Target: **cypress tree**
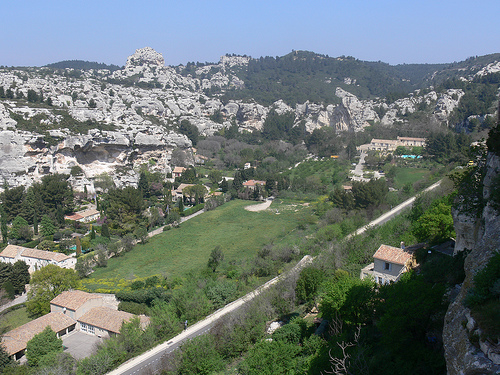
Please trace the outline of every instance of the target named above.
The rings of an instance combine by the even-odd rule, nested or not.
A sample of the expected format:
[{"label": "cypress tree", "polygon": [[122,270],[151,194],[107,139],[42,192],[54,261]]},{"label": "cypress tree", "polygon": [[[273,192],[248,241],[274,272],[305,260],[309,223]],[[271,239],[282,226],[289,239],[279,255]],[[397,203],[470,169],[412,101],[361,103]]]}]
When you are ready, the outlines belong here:
[{"label": "cypress tree", "polygon": [[108,238],[109,240],[110,236],[109,232],[109,228],[107,224],[108,223],[103,223],[102,226],[101,230],[101,234],[102,236]]},{"label": "cypress tree", "polygon": [[8,234],[8,230],[6,216],[5,212],[2,205],[1,207],[0,205],[0,209],[1,219],[0,217],[1,225],[1,231],[3,243],[7,243]]},{"label": "cypress tree", "polygon": [[38,235],[38,216],[37,211],[35,208],[33,215],[33,222],[34,234],[37,235]]}]

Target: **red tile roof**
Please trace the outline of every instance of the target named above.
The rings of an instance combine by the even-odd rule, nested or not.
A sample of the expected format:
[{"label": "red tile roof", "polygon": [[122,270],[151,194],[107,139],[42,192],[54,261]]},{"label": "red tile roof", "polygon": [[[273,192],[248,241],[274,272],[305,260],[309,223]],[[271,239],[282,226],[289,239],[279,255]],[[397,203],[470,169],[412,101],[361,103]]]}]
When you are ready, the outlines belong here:
[{"label": "red tile roof", "polygon": [[19,254],[26,248],[19,246],[12,245],[8,245],[0,254],[2,257],[14,258]]},{"label": "red tile roof", "polygon": [[[77,321],[84,323],[116,333],[119,333],[123,322],[128,322],[135,316],[127,312],[115,310],[109,308],[103,307],[95,307],[90,310],[80,317]],[[143,323],[144,318],[141,318],[141,323]]]},{"label": "red tile roof", "polygon": [[31,258],[47,260],[53,260],[57,262],[60,262],[70,258],[70,257],[64,254],[41,250],[28,248],[12,245],[8,245],[0,254],[2,256],[11,258],[15,258],[19,254],[23,257],[27,257]]},{"label": "red tile roof", "polygon": [[253,180],[249,180],[245,182],[243,182],[243,186],[253,186],[260,185],[264,186],[266,185],[266,181]]},{"label": "red tile roof", "polygon": [[70,291],[65,291],[60,294],[50,301],[51,304],[59,306],[64,307],[71,310],[76,310],[80,307],[86,302],[92,299],[99,299],[103,297],[82,291],[78,290],[72,290]]},{"label": "red tile roof", "polygon": [[53,260],[57,262],[61,262],[67,259],[72,258],[64,254],[47,251],[46,251],[35,249],[25,248],[22,253],[22,257],[27,257],[39,259],[49,260]]},{"label": "red tile roof", "polygon": [[413,252],[403,249],[395,247],[382,244],[373,256],[373,258],[379,259],[388,262],[396,264],[405,265],[407,261],[411,259],[413,255]]},{"label": "red tile roof", "polygon": [[12,355],[26,348],[27,342],[31,340],[36,334],[41,333],[48,325],[56,333],[73,325],[76,324],[76,321],[60,312],[52,312],[25,324],[4,334],[2,338],[2,344],[10,355]]}]

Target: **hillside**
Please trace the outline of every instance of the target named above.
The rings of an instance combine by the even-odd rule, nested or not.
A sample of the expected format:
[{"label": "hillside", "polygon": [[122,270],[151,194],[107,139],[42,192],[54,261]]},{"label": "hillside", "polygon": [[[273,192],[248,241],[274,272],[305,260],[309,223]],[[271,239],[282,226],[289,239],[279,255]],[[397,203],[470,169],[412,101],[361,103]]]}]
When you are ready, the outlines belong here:
[{"label": "hillside", "polygon": [[[310,152],[329,149],[342,150],[346,144],[345,140],[332,148],[335,136],[325,134],[360,134],[359,140],[371,137],[420,136],[429,132],[451,129],[477,134],[478,139],[492,124],[500,78],[500,54],[475,57],[459,63],[390,65],[380,62],[368,62],[349,57],[334,58],[305,51],[296,51],[281,57],[222,56],[217,64],[188,63],[180,66],[166,66],[162,55],[149,47],[135,51],[120,70],[113,66],[76,60],[57,63],[41,68],[0,68],[0,174],[11,185],[29,185],[47,173],[69,173],[72,167],[81,167],[84,177],[75,182],[75,189],[80,190],[86,185],[92,190],[94,177],[105,172],[111,174],[118,186],[137,182],[137,167],[149,160],[155,160],[154,169],[166,174],[172,170],[172,152],[177,149],[187,151],[187,160],[192,160],[193,130],[202,139],[207,136],[243,133],[252,138],[250,143],[261,143],[267,139],[281,139],[296,144],[305,142]],[[314,142],[327,139],[330,143],[319,147]]]}]

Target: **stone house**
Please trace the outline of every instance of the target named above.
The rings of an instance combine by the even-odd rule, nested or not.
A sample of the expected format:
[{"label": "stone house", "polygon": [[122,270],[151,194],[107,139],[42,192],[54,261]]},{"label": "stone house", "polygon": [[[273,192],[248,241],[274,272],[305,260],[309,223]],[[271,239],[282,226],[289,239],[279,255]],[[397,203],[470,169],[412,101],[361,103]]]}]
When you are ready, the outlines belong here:
[{"label": "stone house", "polygon": [[35,335],[40,333],[48,326],[60,337],[70,332],[75,330],[76,321],[68,316],[61,312],[51,312],[4,334],[2,337],[2,344],[9,355],[15,360],[19,360],[24,356],[27,344]]},{"label": "stone house", "polygon": [[264,187],[266,186],[266,181],[254,180],[249,180],[242,183],[243,187],[248,188],[253,191],[257,186]]},{"label": "stone house", "polygon": [[187,169],[184,167],[175,167],[173,171],[172,172],[172,177],[174,178],[181,177],[184,172]]},{"label": "stone house", "polygon": [[29,267],[29,272],[31,273],[49,264],[53,264],[62,268],[74,269],[76,262],[76,258],[59,253],[34,249],[13,245],[8,245],[0,254],[0,261],[7,263],[14,263],[19,260],[24,261]]},{"label": "stone house", "polygon": [[[18,360],[24,356],[27,344],[36,334],[40,333],[49,325],[59,338],[72,331],[78,331],[104,338],[119,334],[122,324],[133,319],[135,315],[105,306],[104,298],[98,295],[76,290],[62,292],[50,302],[51,312],[26,324],[6,333],[2,338],[2,344],[9,355]],[[143,315],[139,317],[143,330],[149,323],[149,318]]]},{"label": "stone house", "polygon": [[372,277],[378,284],[385,284],[398,281],[402,274],[415,267],[416,263],[414,256],[414,252],[415,248],[405,248],[403,243],[400,248],[381,244],[373,256],[374,262],[367,266],[361,270],[360,278]]},{"label": "stone house", "polygon": [[88,223],[97,220],[100,216],[100,212],[96,209],[92,208],[94,209],[90,209],[82,211],[77,212],[70,215],[66,215],[65,218],[67,220],[77,221],[79,222]]}]

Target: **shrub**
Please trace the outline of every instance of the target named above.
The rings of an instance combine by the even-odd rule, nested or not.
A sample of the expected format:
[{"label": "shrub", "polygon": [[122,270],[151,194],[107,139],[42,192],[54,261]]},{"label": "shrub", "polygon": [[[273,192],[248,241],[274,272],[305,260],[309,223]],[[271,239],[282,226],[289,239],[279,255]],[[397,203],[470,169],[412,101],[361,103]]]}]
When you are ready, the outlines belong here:
[{"label": "shrub", "polygon": [[204,209],[204,205],[205,204],[201,203],[184,211],[180,213],[180,216],[188,216],[193,214],[203,209]]},{"label": "shrub", "polygon": [[128,312],[132,314],[139,315],[143,314],[144,315],[150,315],[150,311],[147,305],[129,301],[121,301],[118,306],[118,310]]}]

